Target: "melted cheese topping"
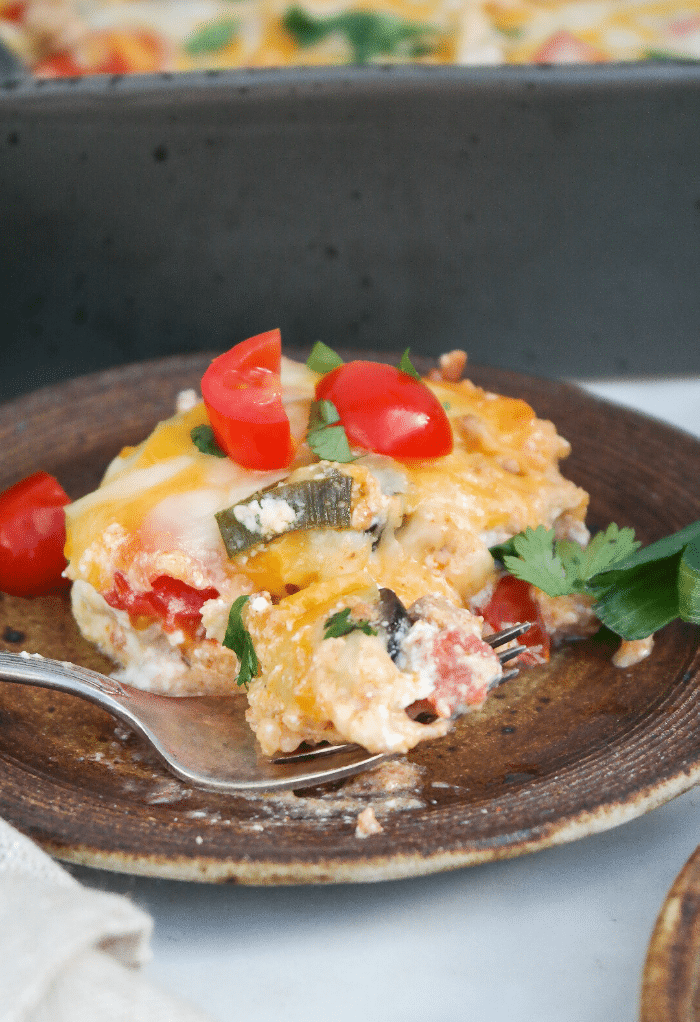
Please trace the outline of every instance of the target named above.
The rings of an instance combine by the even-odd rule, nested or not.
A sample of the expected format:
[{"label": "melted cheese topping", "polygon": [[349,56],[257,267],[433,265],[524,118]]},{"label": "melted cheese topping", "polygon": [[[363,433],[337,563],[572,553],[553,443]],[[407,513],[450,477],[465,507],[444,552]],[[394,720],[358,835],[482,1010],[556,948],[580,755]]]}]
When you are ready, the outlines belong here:
[{"label": "melted cheese topping", "polygon": [[[529,526],[556,527],[561,534],[583,537],[587,494],[561,475],[557,463],[570,449],[551,423],[540,420],[525,402],[484,392],[466,380],[458,383],[427,382],[448,411],[454,434],[454,450],[446,457],[408,464],[370,453],[347,465],[318,464],[303,442],[290,469],[257,473],[196,450],[189,434],[207,419],[201,403],[160,424],[140,446],[123,451],[109,467],[100,488],[67,508],[69,575],[74,581],[74,612],[81,629],[119,664],[130,683],[174,693],[235,691],[235,654],[222,646],[231,604],[241,594],[253,595],[242,613],[262,668],[249,690],[249,719],[265,752],[295,749],[301,740],[348,739],[375,750],[405,751],[421,739],[445,733],[445,719],[426,725],[411,719],[405,708],[429,695],[434,680],[414,665],[399,669],[379,636],[359,633],[324,639],[324,621],[345,608],[370,621],[376,613],[380,588],[392,589],[406,607],[427,596],[464,609],[495,580],[495,567],[487,547]],[[351,528],[291,531],[228,558],[213,515],[286,477],[290,482],[325,472],[329,466],[352,477]],[[121,587],[150,598],[154,581],[165,576],[203,593],[200,630],[195,634],[116,604],[114,592]],[[318,376],[302,366],[286,362],[283,373],[284,401],[305,425]]]}]

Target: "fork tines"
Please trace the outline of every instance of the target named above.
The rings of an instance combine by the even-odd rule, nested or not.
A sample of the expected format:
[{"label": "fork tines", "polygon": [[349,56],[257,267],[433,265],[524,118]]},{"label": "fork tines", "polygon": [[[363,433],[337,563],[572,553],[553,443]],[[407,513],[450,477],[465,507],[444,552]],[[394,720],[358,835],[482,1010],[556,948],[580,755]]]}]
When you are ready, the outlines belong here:
[{"label": "fork tines", "polygon": [[503,630],[488,636],[483,636],[483,641],[494,648],[504,644],[520,636],[530,629],[532,622],[525,622],[510,626]]}]

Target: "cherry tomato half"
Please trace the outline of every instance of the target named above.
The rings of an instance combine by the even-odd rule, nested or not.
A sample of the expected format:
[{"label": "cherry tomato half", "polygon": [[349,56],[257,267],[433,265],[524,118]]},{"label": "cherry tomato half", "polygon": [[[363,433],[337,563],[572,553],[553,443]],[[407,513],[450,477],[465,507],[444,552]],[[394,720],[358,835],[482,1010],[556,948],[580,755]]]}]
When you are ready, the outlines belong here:
[{"label": "cherry tomato half", "polygon": [[420,459],[444,456],[452,452],[453,438],[450,423],[441,404],[427,386],[410,375],[390,365],[365,361],[353,361],[339,366],[321,379],[316,388],[317,399],[331,401],[336,407],[350,444],[400,459]]},{"label": "cherry tomato half", "polygon": [[71,501],[56,479],[47,473],[40,471],[18,482],[0,495],[0,591],[14,596],[34,597],[46,594],[70,584],[60,576],[66,565],[64,549],[66,539],[64,506]]},{"label": "cherry tomato half", "polygon": [[202,394],[212,428],[218,444],[232,460],[245,467],[259,470],[283,468],[291,462],[293,454],[290,426],[281,398],[281,336],[279,330],[273,330],[242,342],[213,361],[202,378]]},{"label": "cherry tomato half", "polygon": [[529,584],[511,575],[504,575],[498,582],[490,601],[480,612],[493,629],[497,631],[516,623],[533,622],[532,627],[518,638],[518,644],[537,649],[523,654],[517,660],[524,664],[536,664],[549,659],[550,649],[550,638],[544,626],[538,606],[531,594],[531,588]]}]

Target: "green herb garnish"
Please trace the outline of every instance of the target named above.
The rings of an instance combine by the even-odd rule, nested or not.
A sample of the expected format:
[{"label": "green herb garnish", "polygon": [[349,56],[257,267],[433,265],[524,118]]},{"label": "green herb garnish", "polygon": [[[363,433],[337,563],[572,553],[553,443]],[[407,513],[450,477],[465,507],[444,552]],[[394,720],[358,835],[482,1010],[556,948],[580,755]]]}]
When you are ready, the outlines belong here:
[{"label": "green herb garnish", "polygon": [[306,441],[319,459],[343,463],[349,463],[357,459],[352,454],[345,431],[340,421],[340,417],[333,402],[326,400],[312,402]]},{"label": "green herb garnish", "polygon": [[325,639],[344,636],[358,630],[362,631],[365,635],[377,635],[377,631],[370,626],[367,620],[362,619],[360,620],[350,619],[351,608],[347,607],[342,610],[334,614],[326,620],[324,626],[325,630],[323,638]]},{"label": "green herb garnish", "polygon": [[217,443],[211,426],[203,424],[193,428],[190,435],[193,442],[200,452],[217,457],[222,458],[227,457],[226,453],[221,449]]},{"label": "green herb garnish", "polygon": [[236,681],[239,686],[243,686],[247,688],[252,678],[258,674],[260,667],[251,636],[242,621],[242,608],[250,597],[244,594],[235,600],[230,609],[226,633],[222,644],[233,651],[238,658],[240,666]]},{"label": "green herb garnish", "polygon": [[667,51],[660,49],[649,49],[642,54],[642,58],[652,63],[694,64],[698,64],[698,58],[689,54],[683,54],[672,51]]},{"label": "green herb garnish", "polygon": [[416,58],[435,51],[440,44],[441,34],[437,28],[430,25],[406,21],[389,14],[366,11],[352,11],[325,17],[315,17],[298,6],[288,8],[283,20],[283,25],[300,47],[310,47],[337,33],[345,37],[351,49],[353,63],[363,64],[382,56],[397,56],[407,58]]},{"label": "green herb garnish", "polygon": [[184,41],[184,48],[187,53],[193,56],[219,51],[229,44],[236,36],[238,32],[238,23],[236,19],[228,18],[222,18],[204,24]]},{"label": "green herb garnish", "polygon": [[700,625],[700,522],[696,522],[675,533],[641,549],[632,529],[618,528],[614,523],[593,538],[586,549],[573,541],[555,540],[554,532],[541,526],[534,530],[530,529],[491,549],[492,555],[503,563],[511,574],[536,586],[552,597],[584,592],[594,599],[594,611],[603,625],[625,639],[643,639],[676,618]]},{"label": "green herb garnish", "polygon": [[343,364],[343,361],[335,351],[320,341],[316,341],[306,362],[307,367],[313,371],[324,375]]},{"label": "green herb garnish", "polygon": [[421,376],[412,363],[409,356],[410,349],[406,348],[401,358],[398,368],[403,372],[411,376],[418,381],[422,382]]}]

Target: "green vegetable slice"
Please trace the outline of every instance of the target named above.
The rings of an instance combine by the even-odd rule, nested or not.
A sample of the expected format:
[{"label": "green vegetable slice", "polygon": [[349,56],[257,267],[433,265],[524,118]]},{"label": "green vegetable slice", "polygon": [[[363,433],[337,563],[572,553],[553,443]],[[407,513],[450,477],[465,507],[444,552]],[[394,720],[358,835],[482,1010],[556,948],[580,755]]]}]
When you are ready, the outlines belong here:
[{"label": "green vegetable slice", "polygon": [[260,666],[249,631],[244,626],[242,618],[242,610],[249,597],[243,594],[235,600],[230,609],[226,632],[222,645],[232,650],[239,659],[239,670],[236,680],[237,684],[247,688],[250,682],[259,672]]},{"label": "green vegetable slice", "polygon": [[255,545],[269,541],[287,532],[320,528],[351,528],[351,505],[352,479],[339,471],[331,470],[322,476],[279,485],[256,493],[246,500],[216,514],[217,523],[229,558]]}]

